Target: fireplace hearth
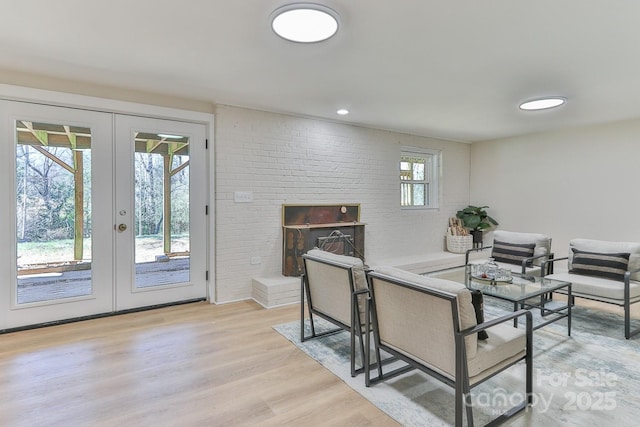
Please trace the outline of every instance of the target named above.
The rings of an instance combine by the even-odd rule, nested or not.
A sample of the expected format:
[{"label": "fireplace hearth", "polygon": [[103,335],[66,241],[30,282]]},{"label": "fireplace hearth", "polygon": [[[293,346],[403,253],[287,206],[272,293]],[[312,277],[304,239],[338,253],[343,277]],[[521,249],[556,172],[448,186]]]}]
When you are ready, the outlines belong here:
[{"label": "fireplace hearth", "polygon": [[365,224],[360,222],[360,205],[356,204],[349,205],[283,205],[283,276],[300,276],[303,272],[302,254],[316,247],[334,253],[358,257],[364,260],[364,228]]}]

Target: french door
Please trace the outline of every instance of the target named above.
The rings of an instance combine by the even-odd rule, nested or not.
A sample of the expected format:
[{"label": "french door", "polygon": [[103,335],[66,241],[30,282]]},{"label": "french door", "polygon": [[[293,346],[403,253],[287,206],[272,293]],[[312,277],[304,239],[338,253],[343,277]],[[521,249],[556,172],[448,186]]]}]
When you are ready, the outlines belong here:
[{"label": "french door", "polygon": [[0,330],[197,298],[206,297],[206,168],[204,150],[205,130],[203,125],[11,101],[0,101],[0,136],[4,154],[0,160],[0,233],[5,243],[0,249]]},{"label": "french door", "polygon": [[203,125],[130,116],[116,115],[115,120],[116,137],[115,154],[115,216],[114,229],[116,237],[116,309],[121,310],[176,301],[206,297],[206,219],[207,191],[205,143],[205,129]]}]

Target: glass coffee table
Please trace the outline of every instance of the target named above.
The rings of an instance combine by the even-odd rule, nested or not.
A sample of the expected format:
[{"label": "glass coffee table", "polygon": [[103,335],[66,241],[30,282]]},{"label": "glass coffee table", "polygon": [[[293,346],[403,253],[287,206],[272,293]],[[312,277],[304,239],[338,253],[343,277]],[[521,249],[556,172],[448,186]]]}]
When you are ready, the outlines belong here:
[{"label": "glass coffee table", "polygon": [[[567,330],[569,337],[571,333],[571,304],[568,303],[571,299],[571,283],[557,280],[543,278],[535,276],[528,276],[512,275],[510,282],[495,282],[471,275],[471,267],[468,265],[422,274],[426,276],[450,280],[463,284],[470,289],[480,290],[484,295],[511,302],[515,311],[522,308],[527,309],[539,309],[541,314],[542,322],[537,322],[533,329],[537,329],[563,318],[567,318]],[[552,300],[552,293],[560,290],[567,294],[567,303]],[[514,326],[517,327],[518,319],[514,319]]]}]

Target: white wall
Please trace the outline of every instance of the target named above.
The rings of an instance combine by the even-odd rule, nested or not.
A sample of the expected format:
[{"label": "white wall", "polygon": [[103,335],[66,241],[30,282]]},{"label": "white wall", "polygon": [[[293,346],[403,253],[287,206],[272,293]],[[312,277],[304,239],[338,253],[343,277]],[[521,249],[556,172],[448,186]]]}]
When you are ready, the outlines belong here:
[{"label": "white wall", "polygon": [[151,105],[155,107],[164,107],[212,114],[215,106],[210,102],[176,97],[118,87],[99,85],[77,81],[63,79],[11,70],[0,69],[0,82],[3,84],[68,93],[78,95],[138,103]]},{"label": "white wall", "polygon": [[[448,218],[469,202],[469,163],[470,145],[365,128],[324,121],[219,105],[215,112],[216,185],[216,301],[221,302],[250,298],[252,277],[277,276],[281,274],[282,229],[281,204],[326,204],[361,203],[361,221],[367,223],[365,238],[365,256],[368,263],[403,255],[444,250],[444,236]],[[431,211],[400,210],[399,204],[398,161],[401,146],[414,146],[443,150],[443,173],[440,210]],[[234,203],[234,191],[253,191],[253,203]],[[250,265],[250,257],[261,257],[262,264]]]},{"label": "white wall", "polygon": [[489,214],[498,220],[500,229],[519,231],[539,232],[551,235],[553,239],[553,249],[557,257],[566,256],[570,238],[590,238],[606,240],[640,241],[640,228],[635,221],[640,205],[638,186],[640,182],[640,119],[596,126],[476,143],[471,147],[471,203],[490,205]]}]

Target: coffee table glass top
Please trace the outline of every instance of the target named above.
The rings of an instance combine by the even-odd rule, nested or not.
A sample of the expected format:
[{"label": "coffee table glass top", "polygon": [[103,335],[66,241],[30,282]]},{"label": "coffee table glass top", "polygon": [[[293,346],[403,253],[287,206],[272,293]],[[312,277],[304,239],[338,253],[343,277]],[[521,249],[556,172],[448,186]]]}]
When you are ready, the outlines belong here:
[{"label": "coffee table glass top", "polygon": [[563,288],[568,287],[569,282],[543,278],[535,276],[528,276],[524,277],[514,274],[510,283],[499,282],[495,283],[488,280],[480,279],[471,276],[469,266],[463,266],[427,273],[423,275],[427,276],[445,279],[465,284],[468,288],[480,290],[483,294],[515,302],[521,301]]}]

